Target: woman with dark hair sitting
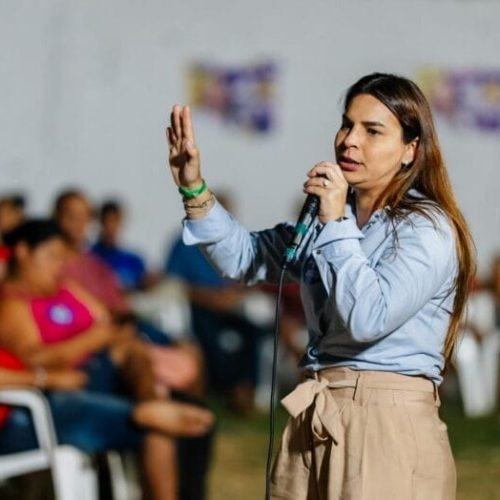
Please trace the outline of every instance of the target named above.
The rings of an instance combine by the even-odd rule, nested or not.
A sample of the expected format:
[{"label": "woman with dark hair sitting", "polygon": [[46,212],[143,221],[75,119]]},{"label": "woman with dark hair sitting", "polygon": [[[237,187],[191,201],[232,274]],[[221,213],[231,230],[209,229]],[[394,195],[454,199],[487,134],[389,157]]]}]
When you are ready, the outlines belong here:
[{"label": "woman with dark hair sitting", "polygon": [[[59,228],[55,223],[44,220],[33,220],[23,224],[4,238],[11,251],[7,278],[1,290],[0,311],[0,347],[18,358],[24,366],[33,369],[39,374],[38,384],[42,389],[46,386],[48,370],[78,369],[85,373],[87,381],[83,390],[66,391],[48,390],[47,395],[50,404],[59,441],[74,445],[88,452],[116,449],[142,448],[145,481],[150,499],[177,499],[177,477],[174,442],[172,438],[179,436],[200,436],[208,432],[213,424],[213,416],[209,411],[192,405],[171,401],[155,385],[145,345],[127,330],[112,324],[105,308],[89,294],[73,283],[61,281],[60,276],[65,257],[65,245]],[[12,438],[10,422],[15,425],[14,411],[0,435],[0,440]]]}]

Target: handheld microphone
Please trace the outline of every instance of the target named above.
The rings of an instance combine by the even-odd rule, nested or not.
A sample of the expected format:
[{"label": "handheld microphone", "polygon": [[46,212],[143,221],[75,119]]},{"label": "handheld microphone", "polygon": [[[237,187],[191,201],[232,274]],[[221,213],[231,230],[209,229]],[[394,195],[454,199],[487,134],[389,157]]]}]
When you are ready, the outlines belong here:
[{"label": "handheld microphone", "polygon": [[318,212],[319,206],[319,198],[315,195],[308,194],[296,224],[290,241],[285,251],[285,252],[282,264],[282,269],[286,269],[295,257],[297,250],[308,231],[314,219]]}]

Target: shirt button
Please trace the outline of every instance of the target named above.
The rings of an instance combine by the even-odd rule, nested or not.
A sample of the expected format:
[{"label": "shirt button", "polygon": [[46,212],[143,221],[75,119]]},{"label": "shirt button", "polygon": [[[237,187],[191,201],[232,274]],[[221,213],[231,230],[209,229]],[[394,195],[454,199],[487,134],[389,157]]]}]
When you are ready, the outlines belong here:
[{"label": "shirt button", "polygon": [[317,256],[321,255],[321,250],[318,249],[314,251],[315,255],[317,255]]}]

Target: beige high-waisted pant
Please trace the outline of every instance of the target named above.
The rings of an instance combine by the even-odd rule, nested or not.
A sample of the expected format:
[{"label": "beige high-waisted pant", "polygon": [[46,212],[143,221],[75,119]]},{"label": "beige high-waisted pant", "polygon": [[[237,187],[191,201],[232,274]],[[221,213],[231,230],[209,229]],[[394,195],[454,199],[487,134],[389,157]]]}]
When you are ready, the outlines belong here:
[{"label": "beige high-waisted pant", "polygon": [[306,374],[302,383],[282,401],[291,416],[283,435],[281,448],[275,461],[272,474],[271,499],[279,500],[451,500],[456,498],[456,473],[445,424],[438,417],[439,397],[435,386],[430,380],[420,377],[412,377],[389,372],[355,371],[345,368],[334,368]]}]

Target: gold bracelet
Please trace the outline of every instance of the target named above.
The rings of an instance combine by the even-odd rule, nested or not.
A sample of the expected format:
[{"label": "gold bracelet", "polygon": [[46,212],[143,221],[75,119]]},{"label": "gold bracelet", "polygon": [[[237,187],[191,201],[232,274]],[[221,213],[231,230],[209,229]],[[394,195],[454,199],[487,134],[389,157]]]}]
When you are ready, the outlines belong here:
[{"label": "gold bracelet", "polygon": [[185,210],[198,209],[204,209],[208,207],[211,203],[215,201],[215,197],[212,193],[209,198],[202,202],[198,204],[189,203],[186,201],[183,202]]}]

